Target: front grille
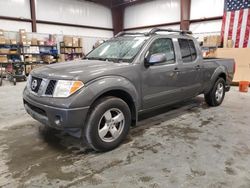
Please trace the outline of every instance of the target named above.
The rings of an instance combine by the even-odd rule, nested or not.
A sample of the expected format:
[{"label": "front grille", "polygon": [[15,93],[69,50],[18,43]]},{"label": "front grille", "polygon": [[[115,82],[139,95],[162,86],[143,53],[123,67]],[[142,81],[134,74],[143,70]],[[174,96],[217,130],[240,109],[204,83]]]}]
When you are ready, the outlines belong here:
[{"label": "front grille", "polygon": [[53,94],[55,87],[57,81],[55,80],[50,80],[46,90],[45,95],[53,95]]},{"label": "front grille", "polygon": [[30,85],[32,91],[36,93],[38,93],[42,80],[41,78],[33,77],[32,77]]}]

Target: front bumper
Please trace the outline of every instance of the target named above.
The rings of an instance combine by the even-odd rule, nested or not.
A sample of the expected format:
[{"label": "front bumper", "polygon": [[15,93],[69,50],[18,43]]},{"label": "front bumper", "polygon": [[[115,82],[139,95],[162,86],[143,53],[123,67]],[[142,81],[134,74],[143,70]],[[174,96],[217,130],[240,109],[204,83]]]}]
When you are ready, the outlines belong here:
[{"label": "front bumper", "polygon": [[71,109],[65,108],[61,108],[50,106],[46,104],[42,104],[32,99],[24,92],[23,99],[25,109],[27,112],[29,114],[36,120],[47,126],[58,129],[73,128],[82,128],[86,119],[89,108],[90,107],[72,108]]}]

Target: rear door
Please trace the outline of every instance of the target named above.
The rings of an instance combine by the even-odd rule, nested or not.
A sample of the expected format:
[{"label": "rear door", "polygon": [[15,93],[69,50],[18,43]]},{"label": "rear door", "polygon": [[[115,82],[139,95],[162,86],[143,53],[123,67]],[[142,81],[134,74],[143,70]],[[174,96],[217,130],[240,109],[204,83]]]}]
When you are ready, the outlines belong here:
[{"label": "rear door", "polygon": [[196,48],[193,40],[189,39],[184,39],[180,38],[179,37],[178,42],[180,49],[181,60],[182,62],[180,66],[179,83],[182,88],[183,92],[182,93],[182,97],[183,99],[193,97],[200,93],[201,92],[202,84],[203,83],[202,79],[202,61],[199,57],[197,53],[197,48]]},{"label": "rear door", "polygon": [[181,90],[178,86],[178,64],[176,60],[174,47],[173,42],[171,38],[157,38],[150,44],[143,57],[150,55],[160,53],[165,53],[167,59],[165,62],[152,65],[148,67],[145,66],[144,61],[142,67],[142,83],[143,109],[147,109],[162,105],[171,103],[178,100],[180,96]]}]

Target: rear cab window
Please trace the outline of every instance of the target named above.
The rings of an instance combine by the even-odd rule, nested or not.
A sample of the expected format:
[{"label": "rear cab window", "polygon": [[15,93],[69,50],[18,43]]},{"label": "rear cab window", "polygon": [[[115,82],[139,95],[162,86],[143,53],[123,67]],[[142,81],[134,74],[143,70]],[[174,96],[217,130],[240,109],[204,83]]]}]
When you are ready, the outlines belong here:
[{"label": "rear cab window", "polygon": [[194,42],[192,41],[194,40],[188,39],[178,39],[178,41],[180,48],[181,56],[184,64],[185,63],[189,63],[195,61],[197,57],[197,53]]}]

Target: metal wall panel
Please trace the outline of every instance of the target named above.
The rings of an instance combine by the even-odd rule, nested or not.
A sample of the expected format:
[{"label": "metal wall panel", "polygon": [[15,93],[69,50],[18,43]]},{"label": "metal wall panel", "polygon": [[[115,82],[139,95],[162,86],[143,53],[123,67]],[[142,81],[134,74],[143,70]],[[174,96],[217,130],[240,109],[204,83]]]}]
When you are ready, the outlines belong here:
[{"label": "metal wall panel", "polygon": [[58,22],[77,24],[81,25],[96,26],[103,27],[112,28],[112,21],[111,10],[103,6],[93,3],[81,0],[36,0],[37,21],[38,20],[42,20]]},{"label": "metal wall panel", "polygon": [[60,26],[45,24],[37,24],[37,32],[40,33],[50,33],[54,34],[71,35],[82,36],[99,37],[104,37],[109,38],[113,36],[113,31],[100,30],[94,29],[81,28],[77,27]]},{"label": "metal wall panel", "polygon": [[29,18],[31,17],[30,12],[30,5],[29,0],[0,0],[0,16],[16,17]]},{"label": "metal wall panel", "polygon": [[191,13],[190,18],[191,20],[194,19],[208,18],[211,17],[221,16],[223,15],[224,5],[224,1],[222,0],[192,0],[191,3]]},{"label": "metal wall panel", "polygon": [[140,26],[155,25],[153,24],[169,23],[173,22],[180,21],[180,0],[155,0],[157,1],[148,2],[140,4],[138,4],[134,6],[130,6],[125,9],[124,22],[124,28],[131,28]]},{"label": "metal wall panel", "polygon": [[26,29],[27,32],[31,32],[31,23],[27,22],[12,21],[6,20],[0,20],[0,29],[2,29],[8,31],[19,31],[19,29]]},{"label": "metal wall panel", "polygon": [[201,40],[202,40],[204,36],[213,35],[220,35],[221,31],[222,24],[222,20],[218,20],[214,21],[207,21],[195,23],[191,23],[190,28],[190,29],[193,33],[193,35]]}]

